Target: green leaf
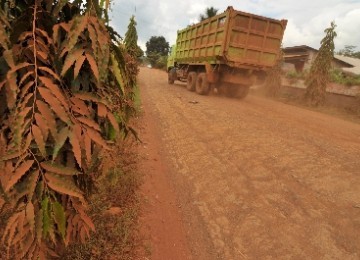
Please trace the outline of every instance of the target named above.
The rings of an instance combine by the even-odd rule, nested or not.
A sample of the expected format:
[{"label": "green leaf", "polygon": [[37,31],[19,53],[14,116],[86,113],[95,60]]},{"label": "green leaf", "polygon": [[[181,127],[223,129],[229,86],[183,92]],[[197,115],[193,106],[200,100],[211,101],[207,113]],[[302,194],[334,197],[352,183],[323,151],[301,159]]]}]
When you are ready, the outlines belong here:
[{"label": "green leaf", "polygon": [[41,207],[43,215],[42,221],[43,223],[43,229],[42,231],[43,237],[46,237],[50,229],[51,221],[49,211],[49,199],[50,198],[46,197],[42,200],[41,205]]},{"label": "green leaf", "polygon": [[63,239],[65,238],[66,228],[66,221],[65,212],[63,207],[59,202],[55,201],[52,205],[53,216],[54,220],[57,225],[59,231]]},{"label": "green leaf", "polygon": [[119,65],[117,61],[114,56],[115,55],[111,55],[112,66],[113,72],[118,83],[119,87],[123,94],[125,93],[124,84],[125,86],[123,78],[121,74],[121,72],[119,68]]}]

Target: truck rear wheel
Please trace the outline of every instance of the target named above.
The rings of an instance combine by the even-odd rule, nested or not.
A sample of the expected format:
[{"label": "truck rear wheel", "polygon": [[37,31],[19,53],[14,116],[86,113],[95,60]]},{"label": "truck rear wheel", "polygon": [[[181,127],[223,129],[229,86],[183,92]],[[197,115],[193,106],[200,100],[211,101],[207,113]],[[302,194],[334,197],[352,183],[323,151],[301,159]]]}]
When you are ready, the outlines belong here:
[{"label": "truck rear wheel", "polygon": [[189,72],[187,79],[187,83],[186,88],[190,91],[195,91],[196,84],[197,78],[197,73],[195,72]]},{"label": "truck rear wheel", "polygon": [[177,69],[173,68],[169,70],[168,75],[168,84],[174,84],[176,77],[176,70]]},{"label": "truck rear wheel", "polygon": [[196,81],[196,93],[200,94],[201,95],[207,95],[209,93],[210,89],[210,84],[207,79],[206,75],[207,74],[203,72],[199,74]]}]

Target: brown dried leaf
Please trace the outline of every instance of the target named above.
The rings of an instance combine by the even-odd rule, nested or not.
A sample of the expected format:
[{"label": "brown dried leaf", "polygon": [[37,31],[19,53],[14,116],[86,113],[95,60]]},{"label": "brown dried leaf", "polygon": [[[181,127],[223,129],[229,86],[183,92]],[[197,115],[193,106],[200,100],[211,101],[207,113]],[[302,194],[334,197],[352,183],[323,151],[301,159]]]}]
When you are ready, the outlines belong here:
[{"label": "brown dried leaf", "polygon": [[8,81],[4,80],[1,82],[0,83],[0,92],[2,88],[6,83]]},{"label": "brown dried leaf", "polygon": [[97,79],[98,82],[99,80],[99,72],[97,64],[94,58],[91,54],[87,53],[85,53],[86,58],[96,79]]},{"label": "brown dried leaf", "polygon": [[40,173],[39,170],[34,170],[30,175],[28,182],[27,193],[28,191],[28,197],[30,201],[32,200],[36,187],[38,179]]},{"label": "brown dried leaf", "polygon": [[8,65],[11,69],[15,67],[15,63],[13,54],[12,50],[5,50],[2,54],[3,58],[4,58]]},{"label": "brown dried leaf", "polygon": [[98,103],[98,116],[101,117],[106,117],[108,111],[105,105],[101,103]]},{"label": "brown dried leaf", "polygon": [[[17,222],[19,215],[20,214],[16,213],[9,218],[6,225],[5,230],[3,234],[2,241],[3,245],[5,242],[5,238],[9,235],[11,230],[16,228],[17,224]],[[8,238],[8,245],[12,244],[11,243]]]},{"label": "brown dried leaf", "polygon": [[[26,106],[29,105],[28,102],[29,104],[30,99],[32,99],[34,95],[33,93],[28,93],[30,94],[27,94],[21,102],[20,109],[25,109]],[[32,104],[32,103],[30,104],[31,106]]]},{"label": "brown dried leaf", "polygon": [[0,198],[0,213],[2,210],[3,205],[4,207],[5,201],[2,197],[1,195]]},{"label": "brown dried leaf", "polygon": [[86,15],[82,16],[78,16],[74,19],[72,20],[71,27],[69,31],[70,32],[68,36],[69,41],[65,43],[67,48],[70,50],[74,48],[75,44],[78,42],[78,38],[83,31],[84,31],[88,24],[88,16]]},{"label": "brown dried leaf", "polygon": [[58,153],[63,146],[67,139],[69,135],[69,129],[66,127],[65,127],[60,130],[60,131],[55,137],[55,141],[53,155],[53,161],[55,160],[58,154]]},{"label": "brown dried leaf", "polygon": [[78,113],[84,116],[90,116],[90,112],[87,106],[84,101],[80,99],[75,97],[71,97],[70,100],[72,101],[73,105],[72,104],[71,108],[73,111]]},{"label": "brown dried leaf", "polygon": [[42,59],[42,61],[47,61],[48,57],[48,54],[42,51],[37,51],[37,55],[40,56],[38,57]]},{"label": "brown dried leaf", "polygon": [[95,232],[95,226],[90,218],[85,212],[80,210],[80,212],[79,210],[80,216],[81,218],[92,231]]},{"label": "brown dried leaf", "polygon": [[83,137],[84,141],[85,151],[86,156],[87,164],[90,165],[92,160],[92,149],[91,140],[89,136],[85,133],[84,133]]},{"label": "brown dried leaf", "polygon": [[17,88],[16,77],[16,73],[12,73],[8,72],[7,74],[5,87],[6,95],[7,106],[10,110],[14,108],[16,103],[16,98],[18,87]]},{"label": "brown dried leaf", "polygon": [[39,77],[39,78],[46,88],[48,88],[54,96],[58,98],[61,103],[64,107],[68,107],[68,102],[67,102],[65,97],[58,85],[53,82],[50,78],[44,77]]},{"label": "brown dried leaf", "polygon": [[101,136],[98,132],[91,128],[87,126],[85,126],[86,130],[86,134],[96,143],[102,147],[107,150],[110,150],[106,142]]},{"label": "brown dried leaf", "polygon": [[26,217],[30,227],[31,233],[34,233],[35,227],[35,215],[34,206],[31,201],[29,201],[26,206],[26,210],[25,208],[26,213]]},{"label": "brown dried leaf", "polygon": [[61,80],[59,76],[51,69],[49,67],[41,66],[39,67],[38,68],[38,69],[44,72],[46,72],[52,76],[58,81],[61,82]]},{"label": "brown dried leaf", "polygon": [[16,259],[23,259],[28,252],[29,252],[31,245],[35,242],[34,237],[30,232],[29,232],[26,237],[26,238],[21,241],[22,242],[21,247],[22,251],[21,249],[20,253]]},{"label": "brown dried leaf", "polygon": [[105,103],[96,95],[92,94],[88,92],[78,92],[80,93],[76,93],[73,95],[77,98],[85,101],[100,102]]},{"label": "brown dried leaf", "polygon": [[67,167],[64,166],[59,164],[47,162],[42,162],[41,165],[46,171],[57,174],[62,175],[68,175],[70,176],[82,174],[82,173],[73,168]]},{"label": "brown dried leaf", "polygon": [[47,32],[37,27],[36,29],[35,27],[36,32],[38,33],[47,39],[48,43],[51,44],[52,42],[52,40],[49,36]]},{"label": "brown dried leaf", "polygon": [[66,111],[66,107],[62,106],[58,99],[54,96],[50,90],[43,87],[39,87],[38,90],[45,101],[49,104],[51,108],[63,122],[67,123],[67,124],[71,122],[71,121]]},{"label": "brown dried leaf", "polygon": [[84,244],[86,241],[87,235],[86,237],[87,233],[85,230],[85,226],[82,226],[79,233],[80,237],[80,242]]},{"label": "brown dried leaf", "polygon": [[[35,214],[35,232],[38,243],[41,243],[43,231],[43,211],[44,210],[40,209],[37,212],[36,216]],[[30,253],[30,250],[29,251]]]},{"label": "brown dried leaf", "polygon": [[46,142],[48,137],[49,129],[49,128],[46,121],[44,119],[40,113],[35,113],[34,115],[36,122],[36,123],[39,127],[43,136],[44,141]]},{"label": "brown dried leaf", "polygon": [[75,158],[80,168],[82,167],[82,160],[81,147],[79,139],[79,135],[81,138],[81,128],[79,125],[75,125],[73,130],[71,134],[70,135],[70,143],[71,143],[74,155]]},{"label": "brown dried leaf", "polygon": [[44,118],[49,128],[49,129],[53,136],[54,138],[57,134],[57,129],[56,124],[55,117],[49,107],[46,103],[40,100],[36,100],[36,105],[43,118]]},{"label": "brown dried leaf", "polygon": [[83,196],[81,190],[75,185],[74,181],[71,176],[62,176],[54,174],[48,172],[44,174],[47,181],[48,186],[55,191],[64,194],[75,197],[82,198],[83,198]]},{"label": "brown dried leaf", "polygon": [[64,242],[66,246],[70,243],[73,231],[73,226],[72,221],[73,217],[71,214],[67,219],[66,238],[65,236]]},{"label": "brown dried leaf", "polygon": [[27,160],[18,167],[12,175],[10,179],[4,189],[7,192],[14,186],[21,177],[25,175],[28,170],[30,169],[34,162],[34,160]]},{"label": "brown dried leaf", "polygon": [[[34,86],[35,82],[33,81],[28,82],[25,86],[24,85],[21,89],[20,96],[19,94],[20,99],[24,98],[24,97],[31,87]],[[32,94],[34,93],[29,93]]]},{"label": "brown dried leaf", "polygon": [[80,59],[83,55],[84,51],[83,49],[77,49],[72,51],[67,55],[61,72],[61,76],[64,76],[69,69],[75,62],[75,61]]},{"label": "brown dried leaf", "polygon": [[[21,86],[29,77],[35,73],[33,70],[31,70],[29,71],[23,75],[18,85]],[[33,83],[35,82],[33,81],[32,81]]]},{"label": "brown dried leaf", "polygon": [[77,59],[75,64],[74,71],[74,78],[75,80],[78,76],[80,70],[86,58],[83,54],[80,58],[79,56],[79,59]]},{"label": "brown dried leaf", "polygon": [[16,245],[21,238],[24,234],[23,235],[24,227],[24,223],[26,215],[25,214],[25,210],[22,210],[19,214],[17,228],[17,234],[19,235],[14,236],[13,245]]},{"label": "brown dried leaf", "polygon": [[47,156],[46,147],[46,140],[45,140],[43,135],[40,129],[37,125],[32,125],[32,133],[36,143],[40,151],[44,158],[45,157]]},{"label": "brown dried leaf", "polygon": [[93,120],[87,117],[85,117],[79,116],[81,117],[77,117],[77,120],[86,125],[93,128],[94,129],[100,132],[101,130],[100,126]]}]

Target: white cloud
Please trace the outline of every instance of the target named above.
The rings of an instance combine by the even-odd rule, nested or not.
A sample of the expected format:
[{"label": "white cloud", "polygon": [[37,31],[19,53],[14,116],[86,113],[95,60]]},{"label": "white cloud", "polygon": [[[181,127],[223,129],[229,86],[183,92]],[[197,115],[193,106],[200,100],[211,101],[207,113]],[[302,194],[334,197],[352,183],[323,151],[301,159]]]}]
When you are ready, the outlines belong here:
[{"label": "white cloud", "polygon": [[176,41],[176,31],[198,21],[199,15],[205,11],[206,7],[212,6],[222,12],[229,6],[233,6],[237,10],[253,13],[278,19],[288,19],[288,25],[284,37],[284,46],[299,45],[307,45],[318,48],[321,40],[324,36],[324,29],[330,26],[331,21],[335,20],[337,26],[336,30],[338,34],[335,42],[337,51],[347,45],[356,45],[360,49],[360,34],[357,32],[360,27],[360,1],[356,0],[304,0],[300,1],[296,0],[231,0],[226,1],[210,0],[180,0],[176,1],[172,0],[164,0],[160,1],[148,0],[135,0],[131,1],[121,0],[113,0],[112,24],[121,35],[125,35],[130,18],[133,13],[138,24],[137,28],[139,39],[139,44],[145,51],[145,43],[149,40],[151,36],[164,36],[171,45]]}]

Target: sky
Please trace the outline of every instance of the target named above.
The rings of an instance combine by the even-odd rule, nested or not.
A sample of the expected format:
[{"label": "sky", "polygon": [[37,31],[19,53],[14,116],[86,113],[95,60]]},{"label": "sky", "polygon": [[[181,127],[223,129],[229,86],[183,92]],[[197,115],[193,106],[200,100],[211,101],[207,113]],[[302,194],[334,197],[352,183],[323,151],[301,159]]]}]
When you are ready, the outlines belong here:
[{"label": "sky", "polygon": [[130,18],[133,14],[137,23],[138,45],[145,51],[146,42],[153,36],[164,36],[171,46],[176,40],[177,31],[199,21],[199,16],[204,13],[207,7],[213,7],[219,10],[218,13],[225,11],[228,6],[232,6],[237,10],[256,14],[276,19],[287,19],[288,22],[283,41],[283,46],[287,47],[301,45],[307,45],[314,48],[319,48],[321,39],[325,36],[324,29],[330,26],[331,21],[335,21],[336,25],[337,38],[335,40],[335,47],[337,51],[341,49],[346,45],[352,45],[357,46],[357,50],[360,50],[360,0],[235,0],[162,0],[158,1],[152,0],[134,0],[130,1],[122,0],[112,0],[112,10],[110,16],[111,24],[120,35],[124,37],[129,23]]}]

